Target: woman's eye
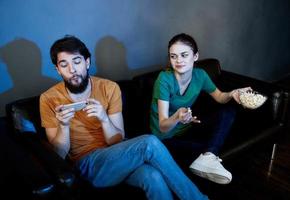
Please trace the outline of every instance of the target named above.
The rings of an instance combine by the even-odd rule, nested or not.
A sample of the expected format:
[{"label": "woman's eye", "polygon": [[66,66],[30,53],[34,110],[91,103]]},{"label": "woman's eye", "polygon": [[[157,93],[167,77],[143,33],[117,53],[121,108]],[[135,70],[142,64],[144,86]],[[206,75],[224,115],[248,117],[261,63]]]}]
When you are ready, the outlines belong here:
[{"label": "woman's eye", "polygon": [[176,59],[178,57],[175,55],[170,55],[171,60],[172,59]]},{"label": "woman's eye", "polygon": [[183,59],[184,58],[188,57],[188,54],[182,54]]}]

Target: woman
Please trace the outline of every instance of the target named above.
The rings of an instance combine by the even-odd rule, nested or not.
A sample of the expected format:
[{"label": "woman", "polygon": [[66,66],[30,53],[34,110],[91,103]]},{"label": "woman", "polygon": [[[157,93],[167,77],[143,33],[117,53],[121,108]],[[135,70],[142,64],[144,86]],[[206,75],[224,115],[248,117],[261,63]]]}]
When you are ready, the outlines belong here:
[{"label": "woman", "polygon": [[[201,118],[192,115],[191,107],[195,102],[201,91],[206,91],[217,103],[224,104],[233,99],[240,104],[239,95],[239,90],[251,90],[251,87],[233,90],[229,92],[221,92],[212,81],[206,72],[202,69],[194,67],[194,62],[198,60],[199,55],[197,45],[194,39],[188,35],[183,33],[175,36],[169,42],[168,49],[168,53],[171,66],[168,70],[162,71],[155,82],[154,86],[152,103],[151,107],[150,126],[153,133],[160,138],[169,149],[174,152],[181,149],[192,154],[198,149],[202,152],[194,162],[190,166],[190,170],[194,173],[217,183],[226,184],[230,182],[232,178],[232,174],[222,166],[221,161],[217,156],[218,152],[224,141],[234,120],[235,110],[229,106],[225,106],[205,117]],[[210,129],[212,133],[210,139],[201,145],[196,145],[196,130],[202,128]]]}]

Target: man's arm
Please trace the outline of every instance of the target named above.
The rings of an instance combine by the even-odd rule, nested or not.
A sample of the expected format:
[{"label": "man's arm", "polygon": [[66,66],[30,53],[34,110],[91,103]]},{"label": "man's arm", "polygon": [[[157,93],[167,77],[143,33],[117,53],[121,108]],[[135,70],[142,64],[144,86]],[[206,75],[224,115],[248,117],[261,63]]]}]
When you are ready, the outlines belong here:
[{"label": "man's arm", "polygon": [[88,99],[88,104],[84,109],[84,111],[86,111],[88,115],[88,117],[97,117],[100,122],[101,122],[105,138],[106,141],[108,145],[111,145],[120,142],[124,137],[124,132],[123,117],[121,112],[119,112],[112,114],[108,115],[104,109],[100,102],[94,99]]},{"label": "man's arm", "polygon": [[70,135],[69,131],[69,127],[65,127],[60,125],[58,128],[47,128],[45,129],[47,137],[49,142],[53,145],[54,149],[57,153],[59,155],[63,158],[65,158],[69,151],[70,147],[70,141],[69,139]]},{"label": "man's arm", "polygon": [[111,145],[119,142],[123,140],[124,138],[124,132],[123,117],[121,112],[120,112],[109,115],[108,114],[108,119],[103,121],[102,122],[102,126],[104,134],[107,144]]},{"label": "man's arm", "polygon": [[53,146],[56,152],[63,158],[65,158],[68,153],[70,149],[70,127],[69,129],[70,124],[70,120],[74,117],[74,112],[75,114],[74,108],[63,110],[61,105],[56,108],[56,118],[58,119],[59,123],[57,128],[46,128],[46,133],[48,140]]}]

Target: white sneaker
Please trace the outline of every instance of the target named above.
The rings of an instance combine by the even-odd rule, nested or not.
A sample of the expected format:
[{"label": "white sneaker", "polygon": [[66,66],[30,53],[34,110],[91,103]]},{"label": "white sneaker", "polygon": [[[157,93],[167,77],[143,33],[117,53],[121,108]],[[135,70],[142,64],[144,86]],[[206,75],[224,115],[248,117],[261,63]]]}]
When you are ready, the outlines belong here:
[{"label": "white sneaker", "polygon": [[223,161],[218,157],[216,156],[212,153],[208,152],[204,154],[200,154],[200,155],[189,167],[192,172],[197,175],[210,180],[216,183],[223,184],[227,184],[231,182],[232,178],[232,177],[231,173],[224,168],[221,163]]}]

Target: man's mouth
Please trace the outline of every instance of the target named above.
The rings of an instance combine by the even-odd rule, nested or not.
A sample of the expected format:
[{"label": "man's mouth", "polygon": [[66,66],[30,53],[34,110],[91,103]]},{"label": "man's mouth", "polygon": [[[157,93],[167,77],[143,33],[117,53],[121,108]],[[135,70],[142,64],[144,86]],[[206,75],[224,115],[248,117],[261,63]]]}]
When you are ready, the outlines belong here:
[{"label": "man's mouth", "polygon": [[80,76],[76,75],[74,75],[74,76],[70,78],[70,82],[79,82],[79,80]]}]

